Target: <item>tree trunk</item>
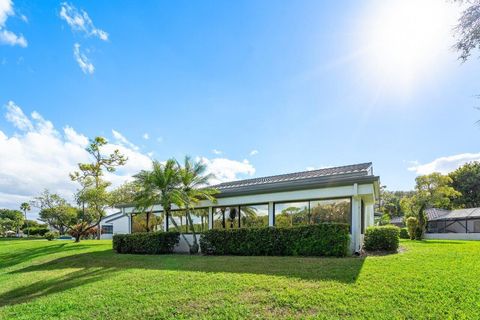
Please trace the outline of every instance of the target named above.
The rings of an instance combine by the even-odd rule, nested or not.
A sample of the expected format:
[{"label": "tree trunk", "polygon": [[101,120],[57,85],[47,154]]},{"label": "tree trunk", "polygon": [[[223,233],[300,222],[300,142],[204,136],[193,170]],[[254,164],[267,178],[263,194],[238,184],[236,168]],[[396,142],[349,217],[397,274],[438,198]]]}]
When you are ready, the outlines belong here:
[{"label": "tree trunk", "polygon": [[149,224],[150,216],[150,212],[146,212],[146,232],[150,232]]},{"label": "tree trunk", "polygon": [[165,212],[172,223],[177,231],[178,231],[189,247],[191,246],[190,243],[183,233],[181,231],[173,218],[170,213],[170,210],[165,210]]},{"label": "tree trunk", "polygon": [[75,243],[79,243],[80,241],[81,235],[80,234],[76,234],[75,237]]},{"label": "tree trunk", "polygon": [[190,246],[189,244],[189,248],[190,254],[197,254],[199,250],[198,241],[197,242],[197,237],[193,223],[193,221],[190,214],[190,209],[188,209],[186,210],[186,214],[188,221],[189,226],[190,224],[190,229],[193,235],[193,244]]}]

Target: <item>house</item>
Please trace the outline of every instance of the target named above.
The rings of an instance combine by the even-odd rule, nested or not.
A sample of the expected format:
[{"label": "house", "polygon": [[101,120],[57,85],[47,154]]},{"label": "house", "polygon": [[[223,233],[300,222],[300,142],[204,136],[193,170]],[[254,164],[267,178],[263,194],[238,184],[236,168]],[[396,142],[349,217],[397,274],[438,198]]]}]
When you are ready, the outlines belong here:
[{"label": "house", "polygon": [[435,239],[456,239],[460,240],[464,239],[469,240],[480,240],[480,208],[474,208],[451,210],[447,210],[435,208],[426,209],[427,221],[427,227],[426,238]]},{"label": "house", "polygon": [[100,239],[112,239],[113,234],[125,234],[130,233],[130,217],[126,215],[121,211],[114,213],[105,217],[101,220],[99,225]]},{"label": "house", "polygon": [[[329,222],[348,223],[351,227],[351,252],[359,252],[363,242],[363,235],[366,227],[374,224],[374,205],[379,195],[379,177],[374,175],[372,163],[358,164],[307,171],[229,182],[223,183],[213,186],[219,190],[216,203],[205,201],[200,202],[191,214],[195,230],[199,232],[214,228],[227,229],[267,226],[291,226]],[[112,225],[111,233],[124,232],[126,228],[130,232],[145,231],[145,215],[138,214],[132,205],[119,206],[122,212],[112,219],[105,219],[105,226]],[[169,219],[165,219],[160,205],[155,205],[149,218],[149,227],[154,230],[174,230],[171,219],[187,234],[188,222],[184,211],[174,208]],[[189,251],[182,238],[175,251]],[[121,223],[123,227],[116,227],[117,223]]]},{"label": "house", "polygon": [[405,227],[404,218],[403,216],[395,216],[390,219],[390,224],[397,226],[401,228]]}]

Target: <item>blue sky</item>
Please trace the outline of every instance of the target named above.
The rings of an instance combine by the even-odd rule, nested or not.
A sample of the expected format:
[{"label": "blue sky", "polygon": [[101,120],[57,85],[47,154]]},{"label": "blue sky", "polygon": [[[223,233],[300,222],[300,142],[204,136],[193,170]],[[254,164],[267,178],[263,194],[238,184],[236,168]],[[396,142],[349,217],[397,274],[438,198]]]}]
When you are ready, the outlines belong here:
[{"label": "blue sky", "polygon": [[[0,8],[0,31],[8,30],[27,43],[0,41],[0,135],[8,146],[24,143],[30,130],[20,128],[11,113],[19,110],[37,127],[39,118],[31,115],[34,111],[55,128],[57,137],[65,142],[65,128],[72,128],[79,137],[102,135],[134,152],[161,160],[171,157],[181,158],[186,154],[202,157],[211,162],[224,159],[235,178],[269,175],[322,167],[373,161],[375,172],[389,189],[411,189],[417,174],[438,170],[446,172],[466,161],[480,159],[478,140],[480,127],[475,125],[480,113],[475,107],[480,105],[475,95],[480,93],[479,64],[476,58],[462,65],[451,47],[454,42],[451,30],[458,8],[450,3],[437,1],[434,18],[422,19],[399,1],[224,1],[19,1],[0,0],[11,7],[3,22]],[[9,205],[8,195],[17,199],[30,196],[26,189],[11,193],[9,184],[0,184],[0,204]],[[9,180],[11,185],[25,183],[14,178],[25,174],[19,165],[17,173],[3,172],[4,181]],[[89,16],[91,25],[84,20],[81,29],[62,15],[63,6],[69,18]],[[4,161],[22,162],[5,147],[0,153]],[[425,0],[425,4],[415,6],[428,13],[433,2]],[[221,161],[217,161],[218,170],[222,170]],[[413,32],[409,26],[419,26]]]}]

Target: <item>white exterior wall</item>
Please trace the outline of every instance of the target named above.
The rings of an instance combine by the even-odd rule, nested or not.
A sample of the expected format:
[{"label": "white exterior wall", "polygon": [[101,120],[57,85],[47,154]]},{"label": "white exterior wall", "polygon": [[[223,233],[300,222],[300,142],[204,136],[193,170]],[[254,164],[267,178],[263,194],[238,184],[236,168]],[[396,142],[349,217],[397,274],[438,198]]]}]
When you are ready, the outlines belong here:
[{"label": "white exterior wall", "polygon": [[[108,222],[107,223],[108,219],[103,222],[103,220],[100,224],[100,228],[103,225],[112,225],[113,227],[113,234],[127,234],[130,233],[130,216],[125,215],[112,221]],[[112,234],[102,234],[100,238],[103,239],[112,239]]]},{"label": "white exterior wall", "polygon": [[[209,228],[213,227],[213,207],[224,206],[250,205],[257,204],[268,203],[269,207],[269,225],[273,227],[274,219],[274,203],[279,202],[309,200],[340,198],[352,198],[352,221],[351,248],[352,253],[359,252],[363,243],[363,236],[361,233],[361,203],[363,199],[365,206],[365,228],[373,224],[374,203],[376,198],[375,187],[373,183],[359,185],[355,184],[344,186],[320,188],[303,190],[247,195],[221,198],[217,199],[217,203],[214,204],[209,201],[202,201],[196,207],[209,207]],[[188,252],[188,246],[182,238],[181,239],[174,252]],[[127,207],[123,209],[125,213],[129,214],[133,212],[134,207]],[[153,211],[162,211],[161,205],[155,205]],[[194,236],[186,234],[189,240]],[[130,231],[129,225],[127,230]],[[114,226],[114,234],[116,232]],[[126,220],[130,223],[129,219]]]},{"label": "white exterior wall", "polygon": [[480,233],[426,233],[425,236],[426,239],[436,239],[455,240],[480,240]]}]

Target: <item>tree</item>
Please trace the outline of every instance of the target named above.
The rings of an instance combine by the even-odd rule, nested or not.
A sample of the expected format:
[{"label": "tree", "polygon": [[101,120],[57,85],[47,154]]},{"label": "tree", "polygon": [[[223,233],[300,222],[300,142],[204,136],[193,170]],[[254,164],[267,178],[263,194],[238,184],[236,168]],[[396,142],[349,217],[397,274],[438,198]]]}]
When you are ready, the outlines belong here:
[{"label": "tree", "polygon": [[199,247],[196,233],[191,215],[191,213],[195,206],[199,201],[204,200],[216,201],[214,195],[218,193],[217,189],[207,187],[210,179],[214,176],[211,174],[205,174],[206,166],[202,161],[192,161],[190,157],[186,156],[184,160],[183,166],[177,165],[179,168],[179,178],[180,198],[182,207],[185,209],[189,227],[191,232],[193,235],[193,244],[188,243],[191,255],[198,253]]},{"label": "tree", "polygon": [[451,188],[452,179],[448,176],[437,173],[433,173],[428,175],[418,176],[416,180],[415,192],[412,196],[403,198],[400,203],[406,217],[415,217],[417,220],[417,239],[421,239],[425,230],[427,221],[425,213],[425,209],[435,207],[435,208],[450,209],[454,206],[452,200],[462,195],[452,187]]},{"label": "tree", "polygon": [[39,216],[41,221],[56,229],[62,235],[66,234],[72,226],[76,224],[77,216],[77,210],[69,204],[66,200],[56,193],[51,193],[46,188],[39,196],[35,197],[31,204],[40,209]]},{"label": "tree", "polygon": [[450,186],[461,193],[461,196],[453,199],[453,203],[455,207],[464,207],[469,208],[480,207],[480,162],[472,162],[464,165],[449,174],[452,181],[450,184]]},{"label": "tree", "polygon": [[91,163],[82,163],[78,164],[79,170],[70,174],[71,180],[79,183],[81,188],[76,195],[77,203],[82,207],[82,213],[78,215],[78,222],[75,227],[75,242],[79,242],[81,237],[88,234],[90,230],[97,227],[102,219],[106,215],[105,210],[112,205],[113,201],[111,193],[107,190],[111,183],[103,179],[104,171],[111,172],[115,172],[116,168],[125,164],[127,160],[117,149],[112,153],[108,155],[104,155],[102,150],[108,142],[104,137],[97,137],[91,141],[86,150],[95,160]]},{"label": "tree", "polygon": [[17,235],[20,233],[20,229],[24,221],[24,217],[22,212],[18,210],[4,209],[0,209],[0,222],[2,225],[3,232],[9,231],[14,229],[16,231]]},{"label": "tree", "polygon": [[182,238],[188,243],[190,242],[181,231],[171,214],[173,205],[181,206],[182,201],[179,186],[180,181],[179,170],[176,160],[172,159],[168,159],[164,164],[157,161],[152,161],[152,170],[143,170],[134,176],[136,183],[144,189],[149,191],[154,199],[162,206],[164,213],[164,217],[167,217],[174,226],[181,234]]},{"label": "tree", "polygon": [[[24,202],[20,205],[20,209],[24,212],[24,217],[25,221],[27,221],[28,222],[27,218],[27,214],[26,212],[31,210],[30,204],[26,202]],[[27,236],[29,236],[29,232],[28,225],[27,226]]]},{"label": "tree", "polygon": [[[458,39],[454,46],[456,50],[460,53],[459,59],[465,62],[470,57],[472,50],[480,48],[480,0],[473,0],[468,2],[469,4],[462,13],[458,21],[458,24],[455,29],[455,32]],[[455,0],[461,3],[467,1],[459,0]]]}]

